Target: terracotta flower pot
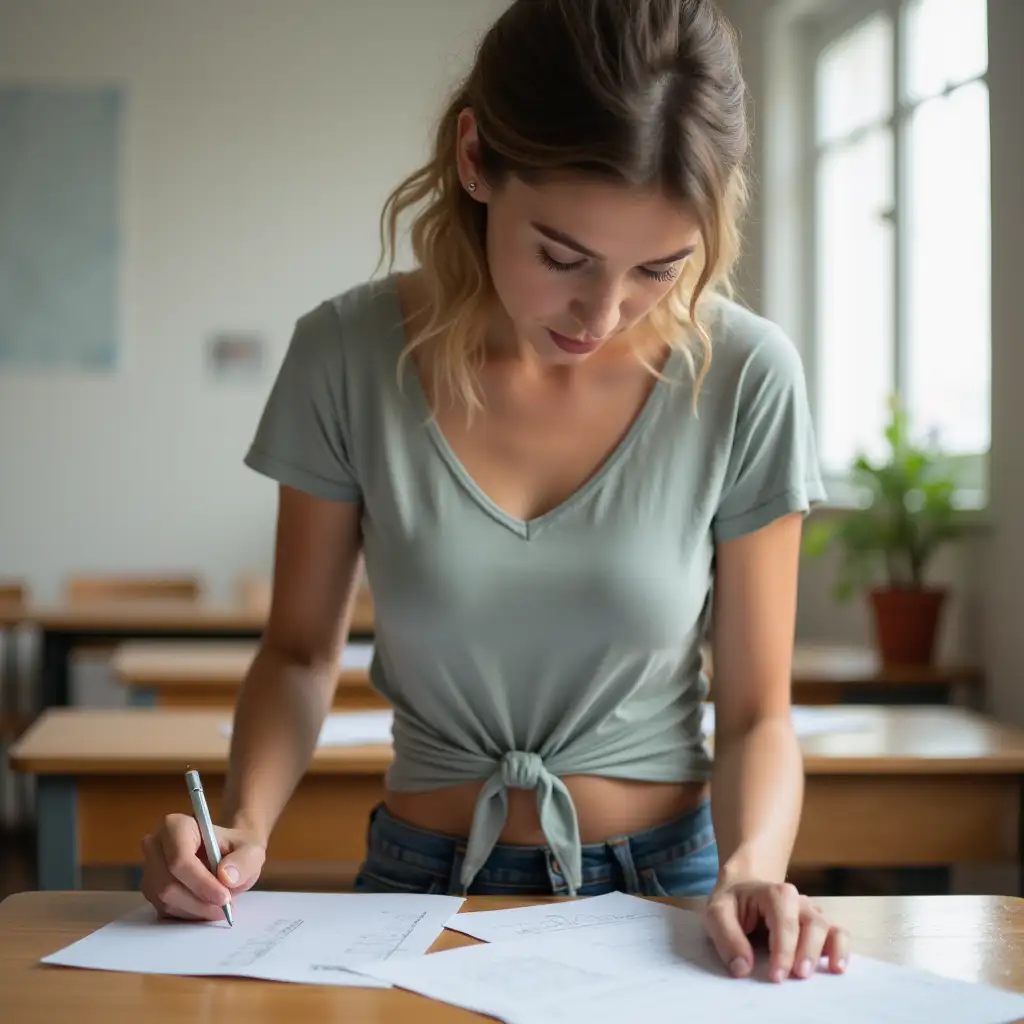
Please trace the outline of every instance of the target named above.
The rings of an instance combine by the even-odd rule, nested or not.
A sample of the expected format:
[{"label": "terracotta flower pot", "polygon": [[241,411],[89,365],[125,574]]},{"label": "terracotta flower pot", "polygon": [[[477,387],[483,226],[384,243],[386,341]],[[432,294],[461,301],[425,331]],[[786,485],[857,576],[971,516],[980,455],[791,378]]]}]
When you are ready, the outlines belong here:
[{"label": "terracotta flower pot", "polygon": [[949,592],[943,588],[875,588],[870,593],[878,650],[883,663],[889,665],[928,665],[933,663],[941,614]]}]

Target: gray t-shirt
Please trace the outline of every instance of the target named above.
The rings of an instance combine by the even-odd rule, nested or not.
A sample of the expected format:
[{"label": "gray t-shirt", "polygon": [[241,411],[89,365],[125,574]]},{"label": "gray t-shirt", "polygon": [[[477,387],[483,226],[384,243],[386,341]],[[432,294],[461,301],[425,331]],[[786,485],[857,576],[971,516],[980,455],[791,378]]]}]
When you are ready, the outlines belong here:
[{"label": "gray t-shirt", "polygon": [[361,502],[366,571],[375,602],[376,646],[370,680],[394,707],[394,758],[386,780],[393,790],[427,790],[484,779],[467,845],[462,880],[467,888],[491,851],[506,819],[508,787],[536,789],[540,822],[572,893],[580,886],[580,842],[575,807],[559,776],[579,773],[667,783],[708,779],[712,761],[701,731],[701,705],[709,690],[699,652],[711,605],[715,543],[737,537],[824,499],[801,359],[780,329],[729,300],[715,299],[710,326],[715,353],[693,414],[691,380],[682,354],[673,351],[663,373],[678,383],[657,382],[632,426],[602,467],[561,505],[527,522],[498,508],[471,480],[434,422],[412,362],[400,388],[395,372],[405,336],[395,276],[354,287],[300,317],[245,462],[249,467],[287,485],[331,501]]}]

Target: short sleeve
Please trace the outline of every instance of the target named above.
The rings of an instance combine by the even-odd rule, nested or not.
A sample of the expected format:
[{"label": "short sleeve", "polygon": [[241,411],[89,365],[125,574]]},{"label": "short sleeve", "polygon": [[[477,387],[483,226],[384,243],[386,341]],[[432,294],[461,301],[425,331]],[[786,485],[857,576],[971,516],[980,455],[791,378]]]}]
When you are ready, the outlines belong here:
[{"label": "short sleeve", "polygon": [[759,529],[779,517],[796,512],[808,513],[813,506],[827,498],[821,476],[802,360],[788,336],[772,325],[753,347],[740,372],[733,438],[718,506],[712,523],[715,542],[728,540]]},{"label": "short sleeve", "polygon": [[344,350],[339,321],[331,304],[325,303],[298,320],[244,462],[248,467],[285,485],[328,500],[358,501],[362,492],[350,456],[350,445],[346,435]]}]

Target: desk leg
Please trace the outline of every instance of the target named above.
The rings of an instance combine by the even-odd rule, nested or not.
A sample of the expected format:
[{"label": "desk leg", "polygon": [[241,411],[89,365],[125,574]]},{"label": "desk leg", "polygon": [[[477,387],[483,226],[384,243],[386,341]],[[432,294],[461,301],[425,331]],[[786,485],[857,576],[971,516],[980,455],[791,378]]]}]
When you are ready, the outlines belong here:
[{"label": "desk leg", "polygon": [[81,867],[79,861],[77,807],[77,791],[74,777],[41,775],[37,777],[37,857],[38,885],[41,890],[72,890],[81,888]]},{"label": "desk leg", "polygon": [[[16,736],[15,730],[19,717],[19,686],[17,648],[20,633],[15,626],[4,630],[0,628],[0,643],[3,647],[4,655],[2,673],[0,677],[0,744],[4,744],[4,758],[6,758],[6,745],[9,738],[12,743]],[[0,829],[9,822],[15,824],[19,824],[20,806],[20,794],[22,779],[14,774],[12,789],[12,806],[9,814],[5,808],[4,792],[0,792]],[[0,790],[7,790],[6,786],[0,779]]]},{"label": "desk leg", "polygon": [[4,653],[3,669],[0,678],[0,711],[14,715],[19,711],[19,693],[18,652],[19,633],[18,629],[13,627],[5,630],[0,630],[0,641],[3,645]]},{"label": "desk leg", "polygon": [[56,706],[67,706],[70,702],[69,663],[73,645],[72,638],[64,633],[45,631],[42,640],[41,669],[41,692],[42,710]]}]

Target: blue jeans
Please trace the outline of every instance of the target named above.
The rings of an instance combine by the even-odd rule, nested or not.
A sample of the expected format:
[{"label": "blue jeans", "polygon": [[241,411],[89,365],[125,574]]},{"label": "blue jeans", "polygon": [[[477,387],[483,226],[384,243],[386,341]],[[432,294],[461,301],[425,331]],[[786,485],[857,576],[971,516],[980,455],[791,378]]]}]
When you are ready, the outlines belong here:
[{"label": "blue jeans", "polygon": [[[467,892],[461,891],[460,874],[466,847],[465,840],[416,828],[393,818],[381,803],[371,813],[367,836],[367,854],[354,883],[355,892],[512,896],[568,895],[568,886],[550,848],[497,844]],[[582,886],[578,894],[589,897],[617,890],[641,896],[702,896],[710,892],[718,875],[718,853],[708,800],[670,823],[582,847]]]}]

